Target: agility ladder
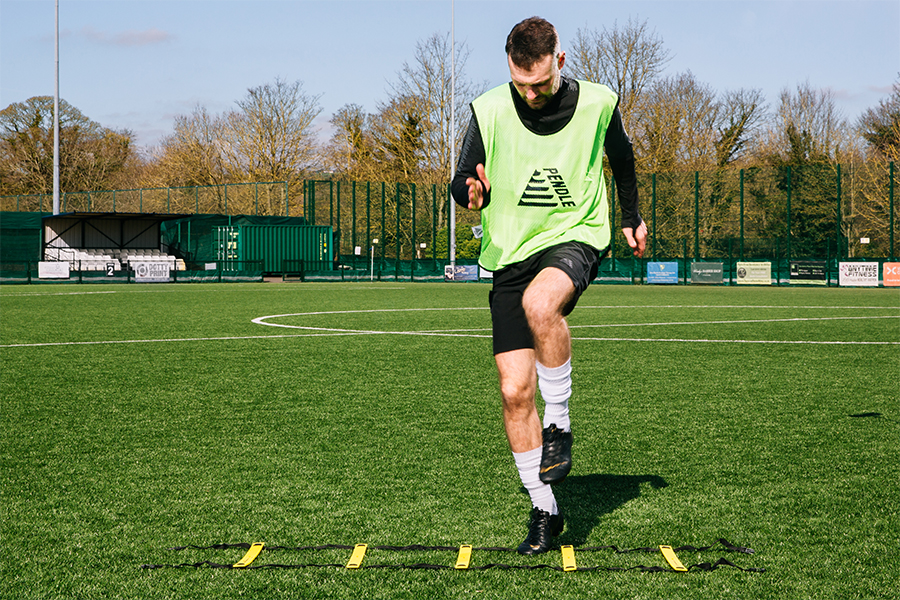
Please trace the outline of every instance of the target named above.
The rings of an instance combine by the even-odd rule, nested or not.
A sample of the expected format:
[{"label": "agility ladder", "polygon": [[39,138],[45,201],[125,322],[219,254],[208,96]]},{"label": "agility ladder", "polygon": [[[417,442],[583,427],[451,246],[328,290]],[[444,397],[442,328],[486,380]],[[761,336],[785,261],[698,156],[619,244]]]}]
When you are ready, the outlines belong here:
[{"label": "agility ladder", "polygon": [[[679,560],[677,552],[704,552],[718,548],[722,551],[749,555],[755,553],[753,549],[734,545],[720,537],[717,544],[699,547],[685,545],[674,548],[668,545],[622,549],[612,545],[577,548],[571,545],[561,546],[561,566],[547,564],[527,565],[512,565],[497,563],[472,565],[473,552],[516,552],[516,548],[502,547],[474,547],[468,544],[458,546],[429,546],[419,545],[397,546],[384,545],[370,547],[366,544],[347,545],[331,544],[316,546],[267,546],[262,542],[250,543],[217,544],[206,546],[189,545],[169,548],[173,551],[194,550],[219,550],[242,549],[247,551],[237,563],[219,563],[208,560],[191,563],[169,564],[142,564],[141,569],[189,568],[244,569],[296,569],[313,568],[372,569],[484,570],[531,570],[546,569],[564,572],[617,571],[665,572],[712,571],[724,566],[732,567],[741,571],[757,573],[765,572],[764,568],[742,567],[727,559],[720,558],[714,562],[702,562],[686,566]],[[611,550],[618,554],[660,552],[669,566],[637,565],[629,567],[607,566],[578,566],[575,553],[597,552]],[[255,564],[256,559],[264,550],[269,552],[280,551],[308,551],[347,550],[352,551],[347,563],[269,564]],[[457,552],[456,560],[451,564],[362,564],[369,550],[384,552]]]}]

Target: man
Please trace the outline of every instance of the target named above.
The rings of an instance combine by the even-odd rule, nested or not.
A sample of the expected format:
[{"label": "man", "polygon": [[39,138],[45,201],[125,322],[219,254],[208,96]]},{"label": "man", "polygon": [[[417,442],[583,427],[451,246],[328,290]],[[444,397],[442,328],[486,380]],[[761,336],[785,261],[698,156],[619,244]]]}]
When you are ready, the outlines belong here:
[{"label": "man", "polygon": [[[489,91],[473,101],[471,119],[452,186],[455,202],[481,213],[483,232],[480,265],[495,274],[489,299],[493,325],[493,350],[499,375],[505,429],[519,474],[533,504],[528,535],[517,550],[523,554],[545,553],[565,525],[550,486],[563,480],[571,468],[572,436],[568,406],[571,389],[571,343],[566,317],[597,273],[601,253],[609,248],[611,234],[602,165],[604,148],[617,184],[622,211],[623,234],[637,257],[643,255],[648,230],[639,216],[633,150],[622,125],[617,96],[605,86],[560,76],[565,60],[555,28],[545,20],[534,16],[514,26],[505,45],[512,82]],[[542,423],[534,400],[537,387],[546,405]]]}]

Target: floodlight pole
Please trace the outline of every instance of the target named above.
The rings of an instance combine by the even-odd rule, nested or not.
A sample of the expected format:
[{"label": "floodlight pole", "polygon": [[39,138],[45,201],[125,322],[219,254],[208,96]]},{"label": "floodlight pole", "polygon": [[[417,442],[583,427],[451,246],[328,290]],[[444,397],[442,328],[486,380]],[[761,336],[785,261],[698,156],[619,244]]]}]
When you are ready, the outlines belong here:
[{"label": "floodlight pole", "polygon": [[54,134],[53,157],[53,214],[57,216],[60,212],[59,149],[59,0],[56,0],[55,5],[55,81],[54,104]]},{"label": "floodlight pole", "polygon": [[[455,168],[455,56],[455,20],[454,1],[451,0],[451,70],[450,125],[450,177],[451,187]],[[455,202],[452,196],[452,189],[448,188],[449,194],[449,228],[450,232],[449,251],[450,264],[455,267],[456,261],[456,225],[455,221],[456,215]]]}]

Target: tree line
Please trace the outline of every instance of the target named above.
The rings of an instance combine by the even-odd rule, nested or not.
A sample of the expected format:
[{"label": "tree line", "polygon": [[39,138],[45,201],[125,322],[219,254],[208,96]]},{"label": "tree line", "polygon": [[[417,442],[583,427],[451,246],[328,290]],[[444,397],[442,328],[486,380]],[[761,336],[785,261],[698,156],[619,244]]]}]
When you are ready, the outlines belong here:
[{"label": "tree line", "polygon": [[[470,114],[468,103],[487,87],[466,77],[467,47],[463,44],[452,48],[448,35],[437,33],[417,42],[412,60],[400,66],[383,100],[371,114],[358,104],[347,103],[329,117],[331,136],[323,141],[313,123],[322,114],[321,96],[306,90],[302,81],[277,80],[249,89],[232,110],[215,115],[202,106],[175,118],[171,133],[150,149],[137,148],[132,131],[107,129],[64,101],[60,101],[60,179],[63,192],[145,188],[166,188],[277,181],[296,187],[306,179],[323,176],[348,181],[447,183],[451,173],[451,145],[459,148]],[[825,229],[835,220],[825,199],[834,197],[827,174],[844,165],[852,166],[853,178],[873,181],[844,205],[849,221],[864,229],[884,225],[886,200],[879,180],[887,163],[900,159],[900,76],[890,94],[852,123],[839,114],[833,92],[814,88],[807,82],[782,91],[772,107],[759,89],[717,90],[688,71],[670,74],[665,70],[672,54],[648,22],[633,19],[600,29],[579,28],[568,52],[564,75],[606,84],[618,94],[624,123],[635,147],[638,173],[676,173],[768,168],[785,174],[771,185],[783,190],[789,185],[822,202],[804,202],[791,226]],[[52,192],[53,102],[51,97],[36,97],[8,106],[0,112],[0,195],[44,194]],[[719,213],[724,219],[733,197],[706,193],[707,230],[712,236]],[[278,214],[276,200],[259,208],[261,214]],[[456,95],[451,95],[451,63],[456,62]],[[684,189],[670,189],[668,196],[684,196]],[[447,199],[442,196],[439,213],[443,216]],[[758,217],[778,221],[775,213]],[[669,211],[674,220],[679,213],[676,207]],[[666,197],[665,180],[658,192]],[[658,215],[665,223],[667,207]]]}]

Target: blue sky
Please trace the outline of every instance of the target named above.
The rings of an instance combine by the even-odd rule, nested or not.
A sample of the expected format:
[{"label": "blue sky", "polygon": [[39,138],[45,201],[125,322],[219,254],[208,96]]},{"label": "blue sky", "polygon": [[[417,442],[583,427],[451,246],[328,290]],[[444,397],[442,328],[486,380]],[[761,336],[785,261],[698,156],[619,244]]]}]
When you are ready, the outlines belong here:
[{"label": "blue sky", "polygon": [[[280,79],[303,81],[306,92],[321,95],[320,128],[344,104],[355,103],[374,113],[406,60],[412,63],[416,42],[437,32],[450,33],[451,0],[60,0],[60,96],[105,127],[132,129],[139,145],[150,146],[171,131],[174,117],[201,105],[216,114],[229,109],[253,87]],[[674,75],[688,70],[719,93],[742,88],[760,88],[773,109],[781,90],[808,81],[812,87],[832,89],[843,115],[851,121],[887,96],[900,71],[900,0],[632,0],[624,3],[580,0],[455,0],[455,38],[471,50],[465,75],[493,86],[509,80],[503,48],[508,30],[519,20],[537,14],[556,24],[564,50],[579,28],[598,29],[633,18],[646,20],[673,56],[664,74]],[[0,0],[0,108],[36,95],[54,94],[54,0]]]}]

